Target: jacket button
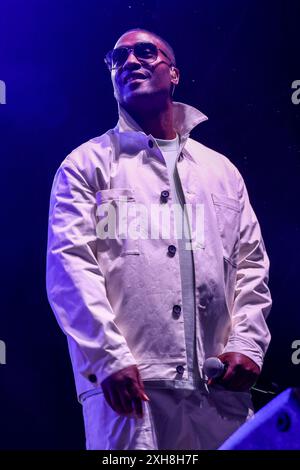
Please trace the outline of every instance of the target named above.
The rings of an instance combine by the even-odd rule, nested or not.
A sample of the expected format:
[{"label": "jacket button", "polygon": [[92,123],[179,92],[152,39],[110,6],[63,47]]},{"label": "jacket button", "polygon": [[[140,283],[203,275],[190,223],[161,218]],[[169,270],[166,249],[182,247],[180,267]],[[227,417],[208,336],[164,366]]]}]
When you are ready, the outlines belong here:
[{"label": "jacket button", "polygon": [[169,256],[173,257],[175,255],[176,251],[176,247],[174,245],[170,245],[169,247],[168,245],[168,252]]},{"label": "jacket button", "polygon": [[178,373],[179,374],[183,374],[184,370],[184,367],[182,365],[178,365],[176,368],[176,370]]},{"label": "jacket button", "polygon": [[161,202],[166,203],[169,196],[169,191],[165,190],[161,192]]},{"label": "jacket button", "polygon": [[97,382],[97,378],[95,374],[90,374],[88,377],[89,381],[93,383],[96,383]]},{"label": "jacket button", "polygon": [[152,148],[153,148],[154,145],[152,140],[149,140],[148,143],[149,147]]},{"label": "jacket button", "polygon": [[181,312],[181,306],[179,305],[174,305],[173,308],[173,313],[176,318],[178,318],[180,316]]}]

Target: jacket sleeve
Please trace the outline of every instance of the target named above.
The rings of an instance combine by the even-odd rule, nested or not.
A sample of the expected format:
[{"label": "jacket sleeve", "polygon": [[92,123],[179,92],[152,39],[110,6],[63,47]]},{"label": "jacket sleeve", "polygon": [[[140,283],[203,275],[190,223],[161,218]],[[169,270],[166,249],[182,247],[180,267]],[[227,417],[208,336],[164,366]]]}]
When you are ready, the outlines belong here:
[{"label": "jacket sleeve", "polygon": [[238,180],[238,189],[241,208],[240,242],[234,298],[232,314],[232,329],[227,343],[223,352],[239,352],[244,354],[249,357],[261,368],[271,338],[266,319],[270,311],[272,303],[270,292],[268,286],[270,262],[265,247],[258,221],[250,203],[248,194],[245,183],[239,171],[235,168]]},{"label": "jacket sleeve", "polygon": [[[95,387],[110,374],[125,367],[136,363],[123,336],[114,321],[115,316],[106,294],[105,280],[98,263],[97,256],[95,193],[72,161],[67,158],[60,167],[55,175],[51,192],[49,216],[46,279],[47,291],[49,302],[62,329],[67,336],[70,344],[74,346],[70,351],[74,365],[78,368],[80,373],[91,381]],[[76,350],[76,358],[73,357]]]}]

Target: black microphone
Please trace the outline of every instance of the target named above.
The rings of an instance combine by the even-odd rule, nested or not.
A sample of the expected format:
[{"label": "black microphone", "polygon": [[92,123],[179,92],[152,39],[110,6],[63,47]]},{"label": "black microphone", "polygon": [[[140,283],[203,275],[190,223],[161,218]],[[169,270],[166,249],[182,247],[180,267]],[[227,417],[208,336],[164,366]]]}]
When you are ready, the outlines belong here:
[{"label": "black microphone", "polygon": [[203,370],[208,379],[215,379],[223,377],[225,374],[228,366],[227,364],[222,362],[219,358],[215,357],[211,357],[207,359],[206,359],[203,366]]},{"label": "black microphone", "polygon": [[[210,357],[204,361],[203,370],[208,379],[213,379],[222,378],[225,374],[228,368],[228,364],[222,362],[219,358],[215,357]],[[267,384],[267,389],[261,387],[259,388],[254,385],[250,389],[260,393],[272,395],[277,395],[283,391],[283,388],[281,391],[279,385],[272,381],[271,384]]]}]

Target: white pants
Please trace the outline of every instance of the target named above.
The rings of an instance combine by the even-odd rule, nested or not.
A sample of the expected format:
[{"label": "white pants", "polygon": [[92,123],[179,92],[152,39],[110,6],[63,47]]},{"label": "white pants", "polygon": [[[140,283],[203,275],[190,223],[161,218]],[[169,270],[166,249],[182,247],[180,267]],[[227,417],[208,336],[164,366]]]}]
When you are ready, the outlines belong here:
[{"label": "white pants", "polygon": [[250,393],[225,391],[221,386],[212,386],[208,393],[201,390],[157,389],[144,387],[150,399],[150,402],[143,402],[144,417],[140,418],[133,416],[122,416],[117,413],[108,405],[102,392],[84,397],[82,401],[86,438],[86,449],[91,450],[178,450],[182,449],[191,450],[217,449],[223,442],[247,420],[253,416],[253,407]]}]

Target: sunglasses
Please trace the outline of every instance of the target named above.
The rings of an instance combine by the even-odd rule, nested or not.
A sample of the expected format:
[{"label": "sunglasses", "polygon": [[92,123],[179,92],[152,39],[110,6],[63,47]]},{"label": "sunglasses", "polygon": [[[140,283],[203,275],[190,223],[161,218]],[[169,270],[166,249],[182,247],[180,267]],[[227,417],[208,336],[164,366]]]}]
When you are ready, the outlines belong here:
[{"label": "sunglasses", "polygon": [[[155,44],[146,42],[139,42],[132,46],[123,46],[113,49],[106,54],[104,60],[109,70],[117,69],[123,66],[131,52],[132,52],[138,60],[142,63],[148,64],[153,62],[157,59],[159,50],[168,60],[172,61],[168,56],[162,49],[158,48]],[[169,65],[173,65],[172,63]]]}]

